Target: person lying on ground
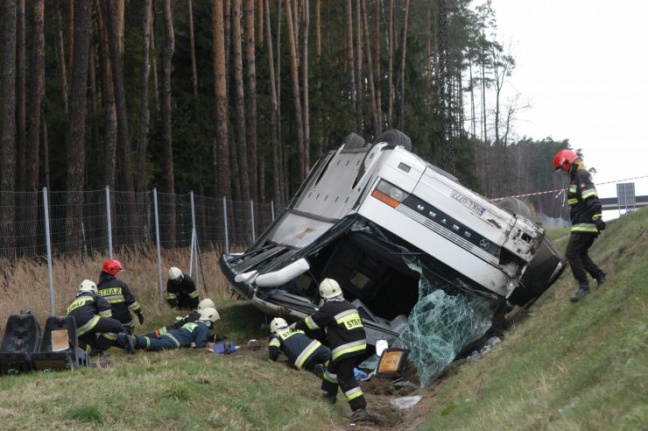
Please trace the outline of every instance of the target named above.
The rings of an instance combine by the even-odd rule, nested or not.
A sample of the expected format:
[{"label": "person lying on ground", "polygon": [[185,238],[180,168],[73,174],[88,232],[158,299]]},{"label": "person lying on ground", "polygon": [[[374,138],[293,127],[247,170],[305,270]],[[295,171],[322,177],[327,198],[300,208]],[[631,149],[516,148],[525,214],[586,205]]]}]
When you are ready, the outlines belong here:
[{"label": "person lying on ground", "polygon": [[198,320],[200,316],[200,311],[201,311],[207,308],[215,308],[214,302],[210,298],[206,298],[201,300],[196,309],[192,311],[183,317],[176,317],[176,320],[173,324],[164,326],[156,329],[152,332],[148,334],[145,334],[145,336],[153,337],[157,338],[166,332],[172,329],[177,329],[181,328],[184,324]]},{"label": "person lying on ground", "polygon": [[213,308],[206,308],[200,312],[200,316],[197,321],[185,323],[181,328],[175,329],[171,329],[158,337],[140,336],[131,336],[127,334],[119,334],[115,343],[116,347],[126,348],[132,342],[135,349],[140,349],[150,351],[154,351],[167,350],[181,348],[202,348],[206,346],[209,340],[213,338],[212,330],[215,322],[220,319],[219,313]]}]

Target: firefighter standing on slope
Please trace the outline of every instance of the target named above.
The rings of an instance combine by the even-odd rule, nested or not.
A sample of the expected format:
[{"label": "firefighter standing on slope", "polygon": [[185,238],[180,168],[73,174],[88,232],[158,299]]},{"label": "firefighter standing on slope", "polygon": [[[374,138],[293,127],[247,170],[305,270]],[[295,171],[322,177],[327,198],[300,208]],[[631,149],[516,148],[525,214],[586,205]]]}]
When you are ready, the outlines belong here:
[{"label": "firefighter standing on slope", "polygon": [[564,149],[557,152],[554,158],[553,166],[556,171],[561,171],[570,177],[567,199],[570,210],[571,231],[565,254],[567,260],[571,268],[574,277],[579,285],[578,291],[570,298],[571,302],[577,302],[590,292],[587,274],[597,281],[599,286],[605,282],[607,276],[591,259],[588,252],[598,235],[607,227],[602,218],[602,207],[597,192],[590,175],[579,156],[573,151],[569,149]]},{"label": "firefighter standing on slope", "polygon": [[117,274],[124,269],[122,265],[117,259],[109,259],[104,262],[97,286],[98,293],[110,303],[113,317],[121,322],[129,334],[132,334],[134,329],[134,322],[131,312],[135,313],[141,326],[144,322],[144,316],[141,307],[125,282],[117,278]]},{"label": "firefighter standing on slope", "polygon": [[183,310],[193,310],[197,308],[199,303],[199,295],[194,281],[189,275],[185,274],[177,267],[171,267],[168,272],[167,291],[166,302],[173,308]]},{"label": "firefighter standing on slope", "polygon": [[289,360],[290,364],[298,370],[303,369],[314,372],[317,376],[322,376],[324,371],[324,364],[331,358],[331,352],[329,348],[323,345],[318,341],[310,338],[301,330],[289,328],[289,326],[285,319],[278,317],[272,320],[270,324],[270,339],[268,347],[269,351],[269,359],[276,361],[281,353],[285,354]]},{"label": "firefighter standing on slope", "polygon": [[328,344],[332,352],[332,356],[326,367],[321,386],[323,397],[335,404],[339,385],[353,413],[345,417],[356,421],[361,421],[370,419],[366,410],[366,401],[362,390],[354,375],[354,369],[358,360],[366,352],[366,333],[360,316],[357,310],[350,302],[345,300],[342,290],[337,281],[326,277],[319,285],[319,291],[323,304],[315,313],[305,319],[294,324],[294,328],[308,332],[323,329],[326,333]]}]

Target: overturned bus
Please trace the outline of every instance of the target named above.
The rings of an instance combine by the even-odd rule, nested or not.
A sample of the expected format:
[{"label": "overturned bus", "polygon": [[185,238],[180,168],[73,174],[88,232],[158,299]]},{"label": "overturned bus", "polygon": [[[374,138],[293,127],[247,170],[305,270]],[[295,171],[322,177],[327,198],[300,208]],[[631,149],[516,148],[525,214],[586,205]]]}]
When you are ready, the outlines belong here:
[{"label": "overturned bus", "polygon": [[397,342],[411,349],[414,357],[427,349],[441,349],[442,363],[448,363],[468,344],[484,335],[497,311],[502,310],[505,304],[526,305],[538,298],[557,278],[564,268],[563,260],[541,227],[530,219],[494,203],[463,186],[451,175],[412,153],[410,138],[398,130],[388,130],[371,144],[355,133],[350,134],[338,149],[330,152],[317,162],[287,207],[251,247],[242,253],[223,254],[220,259],[221,268],[234,290],[249,300],[264,313],[294,320],[312,314],[319,307],[318,284],[325,277],[337,279],[345,295],[359,310],[371,345],[384,338],[391,345]]}]

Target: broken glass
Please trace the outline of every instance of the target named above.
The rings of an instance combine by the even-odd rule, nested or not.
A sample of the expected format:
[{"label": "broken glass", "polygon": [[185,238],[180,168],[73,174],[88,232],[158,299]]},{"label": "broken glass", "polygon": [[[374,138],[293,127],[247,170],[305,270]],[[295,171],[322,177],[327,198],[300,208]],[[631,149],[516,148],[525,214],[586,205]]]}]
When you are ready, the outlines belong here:
[{"label": "broken glass", "polygon": [[417,260],[410,257],[405,259],[409,267],[420,274],[419,285],[419,299],[409,315],[406,329],[394,343],[394,347],[404,347],[410,349],[409,359],[417,366],[421,387],[426,387],[448,367],[468,344],[482,337],[491,326],[493,316],[499,302],[492,297],[484,296],[472,291],[463,289],[450,293],[446,291],[440,282],[437,286],[426,278],[421,263]]}]

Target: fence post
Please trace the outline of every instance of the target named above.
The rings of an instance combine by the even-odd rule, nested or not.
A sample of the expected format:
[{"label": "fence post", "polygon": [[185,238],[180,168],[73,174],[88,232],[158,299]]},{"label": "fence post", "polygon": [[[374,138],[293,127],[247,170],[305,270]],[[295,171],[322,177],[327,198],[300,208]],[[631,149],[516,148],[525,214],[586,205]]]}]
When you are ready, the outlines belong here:
[{"label": "fence post", "polygon": [[54,289],[52,265],[52,256],[50,234],[50,228],[49,209],[47,189],[46,187],[43,187],[43,201],[44,215],[45,233],[45,237],[47,257],[47,263],[49,284],[50,302],[50,315],[55,315],[55,308]]},{"label": "fence post", "polygon": [[227,203],[226,198],[227,197],[223,196],[223,206],[224,224],[225,246],[225,252],[229,254],[229,241],[227,215]]},{"label": "fence post", "polygon": [[270,202],[271,210],[271,221],[274,221],[275,219],[274,200]]},{"label": "fence post", "polygon": [[197,278],[193,276],[193,270],[195,255],[194,255],[196,243],[195,245],[195,217],[194,196],[193,191],[190,191],[190,198],[191,220],[191,227],[192,225],[191,234],[190,252],[189,275],[191,277],[193,277],[196,283],[196,289],[198,286]]},{"label": "fence post", "polygon": [[255,225],[254,208],[254,204],[253,200],[250,200],[250,217],[251,221],[252,237],[252,243],[254,243],[256,239],[255,236]]},{"label": "fence post", "polygon": [[110,190],[108,184],[105,189],[106,203],[106,217],[107,221],[108,251],[109,258],[112,259],[113,257],[112,231],[111,220]]},{"label": "fence post", "polygon": [[159,222],[158,203],[157,196],[157,192],[156,188],[153,189],[154,213],[155,227],[156,239],[156,243],[158,270],[158,279],[160,294],[160,298],[164,300],[164,295],[162,279],[162,269],[161,248]]}]

